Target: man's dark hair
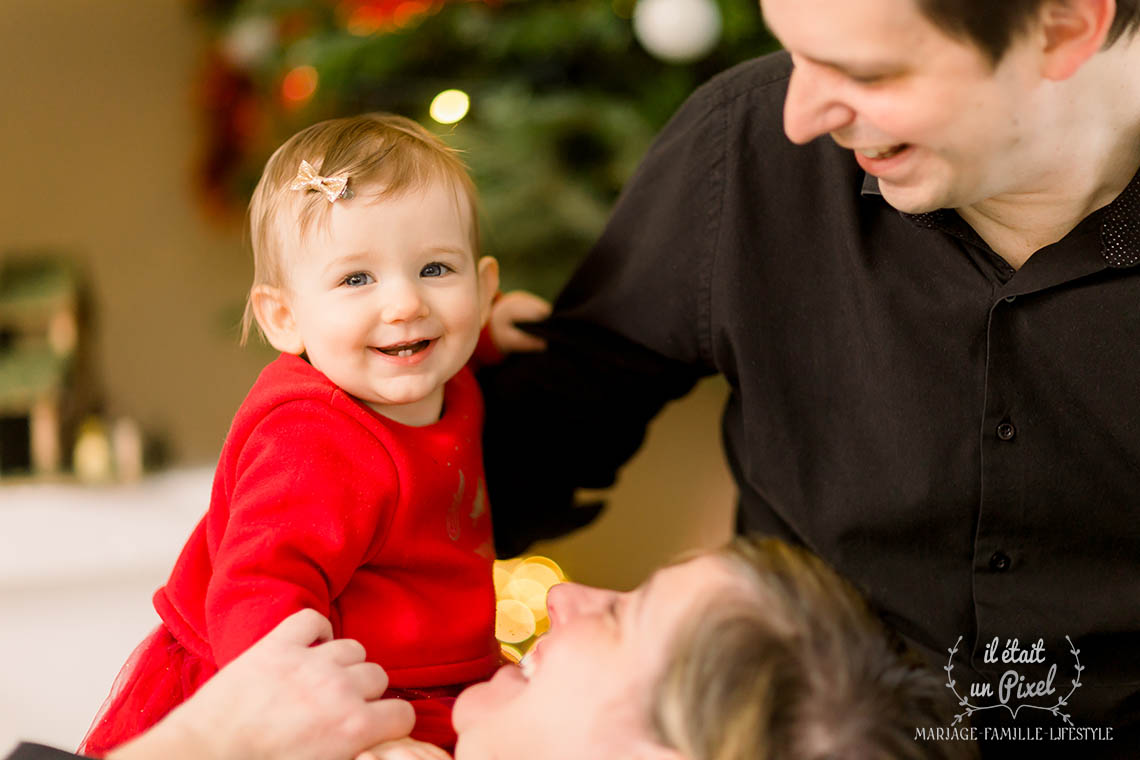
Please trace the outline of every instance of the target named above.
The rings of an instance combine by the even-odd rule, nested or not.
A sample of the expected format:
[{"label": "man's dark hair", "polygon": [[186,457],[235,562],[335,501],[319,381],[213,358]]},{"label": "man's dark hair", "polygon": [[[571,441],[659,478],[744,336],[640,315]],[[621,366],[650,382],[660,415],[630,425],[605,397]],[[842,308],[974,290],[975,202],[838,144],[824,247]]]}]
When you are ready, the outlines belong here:
[{"label": "man's dark hair", "polygon": [[[975,44],[996,64],[1002,57],[1016,36],[1028,27],[1035,14],[1047,0],[917,0],[920,11],[936,25],[952,36],[967,39]],[[1105,44],[1111,44],[1127,33],[1134,33],[1140,25],[1140,0],[1116,0],[1116,14]]]}]

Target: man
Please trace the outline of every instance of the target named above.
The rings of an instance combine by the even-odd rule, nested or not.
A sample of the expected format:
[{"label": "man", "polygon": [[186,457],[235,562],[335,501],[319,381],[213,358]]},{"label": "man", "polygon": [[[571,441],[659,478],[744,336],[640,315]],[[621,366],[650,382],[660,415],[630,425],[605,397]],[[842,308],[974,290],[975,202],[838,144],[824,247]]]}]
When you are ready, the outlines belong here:
[{"label": "man", "polygon": [[605,234],[561,295],[543,332],[551,347],[544,355],[516,357],[486,372],[488,480],[502,554],[585,523],[597,510],[571,507],[575,487],[604,488],[641,442],[648,420],[702,376],[722,372],[733,389],[722,421],[727,455],[740,491],[738,530],[772,534],[808,545],[867,592],[888,622],[947,673],[947,683],[995,755],[1007,755],[1010,740],[1080,740],[1080,756],[1134,756],[1140,744],[1140,230],[1140,2],[1126,0],[762,0],[764,17],[789,52],[747,63],[716,78],[690,98],[663,132],[623,194]]}]

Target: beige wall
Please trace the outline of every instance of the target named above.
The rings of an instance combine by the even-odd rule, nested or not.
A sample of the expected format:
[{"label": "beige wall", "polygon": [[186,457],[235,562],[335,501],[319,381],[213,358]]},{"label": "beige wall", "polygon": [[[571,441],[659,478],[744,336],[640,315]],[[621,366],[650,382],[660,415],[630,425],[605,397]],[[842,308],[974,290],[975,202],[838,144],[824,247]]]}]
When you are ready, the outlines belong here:
[{"label": "beige wall", "polygon": [[251,271],[240,244],[240,230],[206,224],[193,195],[191,168],[197,137],[191,94],[200,53],[199,28],[188,0],[5,0],[0,6],[0,141],[4,178],[0,185],[0,250],[57,248],[80,261],[93,293],[96,319],[95,373],[112,413],[129,415],[168,439],[177,462],[210,462],[215,458],[231,416],[266,355],[240,349],[221,324],[221,310],[240,301]]},{"label": "beige wall", "polygon": [[[240,349],[221,323],[223,311],[242,300],[251,271],[237,229],[208,224],[197,205],[190,179],[197,136],[192,96],[203,33],[188,0],[4,0],[0,5],[0,140],[4,179],[0,184],[0,250],[54,247],[76,256],[86,272],[96,305],[95,371],[112,414],[133,416],[148,430],[166,437],[175,464],[213,463],[234,410],[269,354],[255,349]],[[627,470],[607,516],[575,537],[545,547],[574,577],[587,582],[631,586],[660,561],[689,546],[717,544],[728,534],[732,491],[720,456],[716,420],[726,390],[721,382],[713,380],[655,424],[648,448]]]}]

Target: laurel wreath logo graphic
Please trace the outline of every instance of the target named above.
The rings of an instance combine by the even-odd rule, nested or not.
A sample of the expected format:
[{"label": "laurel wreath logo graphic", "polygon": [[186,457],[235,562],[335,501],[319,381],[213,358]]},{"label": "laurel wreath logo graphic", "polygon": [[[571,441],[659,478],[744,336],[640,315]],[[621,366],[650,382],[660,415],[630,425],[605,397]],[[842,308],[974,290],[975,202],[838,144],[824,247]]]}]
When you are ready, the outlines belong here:
[{"label": "laurel wreath logo graphic", "polygon": [[1072,687],[1068,693],[1059,697],[1056,704],[1050,707],[1023,703],[1018,705],[1015,709],[1004,703],[981,706],[975,705],[958,693],[952,673],[954,668],[953,659],[963,638],[961,635],[953,647],[948,649],[949,655],[948,664],[943,668],[947,673],[947,686],[958,700],[959,706],[965,708],[963,712],[956,715],[952,725],[957,725],[963,718],[970,717],[973,713],[996,708],[1004,708],[1010,712],[1011,716],[1015,719],[1022,708],[1026,708],[1046,711],[1055,716],[1061,717],[1066,724],[1073,726],[1069,713],[1062,712],[1061,708],[1067,706],[1069,698],[1081,685],[1081,674],[1084,669],[1079,660],[1080,650],[1076,648],[1067,634],[1065,638],[1070,646],[1070,653],[1074,656],[1076,677],[1071,680]]}]

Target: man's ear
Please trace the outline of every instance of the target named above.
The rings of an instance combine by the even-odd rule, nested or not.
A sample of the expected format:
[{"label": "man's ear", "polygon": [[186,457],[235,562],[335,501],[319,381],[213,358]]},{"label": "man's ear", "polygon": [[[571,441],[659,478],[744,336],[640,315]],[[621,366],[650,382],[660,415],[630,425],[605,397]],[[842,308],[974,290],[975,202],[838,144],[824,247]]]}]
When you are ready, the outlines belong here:
[{"label": "man's ear", "polygon": [[480,314],[480,325],[486,325],[490,316],[492,303],[499,287],[499,267],[496,259],[489,256],[482,256],[477,263],[477,274],[479,282]]},{"label": "man's ear", "polygon": [[1116,5],[1115,0],[1051,0],[1042,6],[1039,18],[1038,32],[1042,41],[1042,74],[1048,79],[1059,81],[1069,78],[1078,71],[1080,67],[1103,48],[1115,15]]},{"label": "man's ear", "polygon": [[299,355],[303,353],[305,349],[287,294],[280,288],[267,285],[257,285],[251,290],[250,299],[255,317],[270,344],[276,349],[284,353]]}]

